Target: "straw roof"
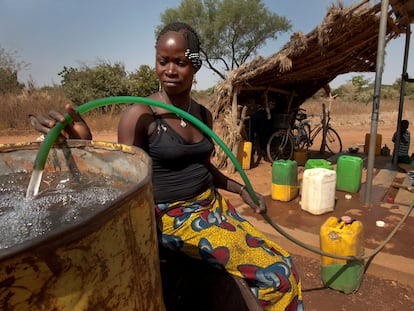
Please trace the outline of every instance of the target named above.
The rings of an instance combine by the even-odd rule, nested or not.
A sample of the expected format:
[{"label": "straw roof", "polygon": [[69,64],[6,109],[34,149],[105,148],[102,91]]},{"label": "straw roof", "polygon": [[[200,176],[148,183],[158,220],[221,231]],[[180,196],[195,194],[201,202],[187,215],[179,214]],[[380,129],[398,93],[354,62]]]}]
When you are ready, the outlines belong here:
[{"label": "straw roof", "polygon": [[[273,98],[280,111],[288,112],[297,111],[301,104],[321,89],[327,87],[329,83],[339,75],[352,72],[375,72],[377,54],[379,25],[381,9],[381,3],[373,6],[365,0],[357,4],[346,7],[340,2],[336,5],[328,7],[326,15],[319,26],[306,35],[300,32],[294,33],[288,43],[278,52],[267,58],[258,56],[251,61],[228,73],[227,79],[215,87],[214,102],[211,109],[216,120],[215,124],[220,124],[220,133],[224,142],[231,150],[241,140],[240,121],[241,107],[245,106],[249,108],[249,101],[243,99],[243,94],[254,92],[261,92]],[[391,0],[385,40],[386,44],[406,31],[413,18],[413,0],[402,1]],[[226,155],[221,151],[217,151],[215,158],[218,166],[223,167],[227,165]],[[238,98],[238,109],[234,108],[235,93]]]}]

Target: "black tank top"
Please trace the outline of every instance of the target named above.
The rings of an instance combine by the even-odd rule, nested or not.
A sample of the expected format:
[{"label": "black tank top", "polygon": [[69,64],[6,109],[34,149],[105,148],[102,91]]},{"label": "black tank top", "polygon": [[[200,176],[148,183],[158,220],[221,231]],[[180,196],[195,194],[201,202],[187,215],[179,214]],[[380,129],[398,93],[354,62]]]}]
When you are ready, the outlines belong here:
[{"label": "black tank top", "polygon": [[[152,160],[153,170],[153,174],[152,178],[155,204],[188,199],[204,191],[212,185],[212,176],[205,164],[208,162],[214,147],[212,141],[205,136],[199,143],[189,143],[172,128],[151,108],[156,122],[156,126],[149,138],[149,148],[148,152]],[[205,107],[201,106],[204,124],[205,122]]]}]

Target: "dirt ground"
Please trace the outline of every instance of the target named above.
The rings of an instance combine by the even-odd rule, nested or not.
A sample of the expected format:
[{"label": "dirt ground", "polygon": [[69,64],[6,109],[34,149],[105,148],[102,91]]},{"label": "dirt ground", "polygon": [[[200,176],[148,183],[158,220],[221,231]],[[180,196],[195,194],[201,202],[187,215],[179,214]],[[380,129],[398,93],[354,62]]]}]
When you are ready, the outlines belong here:
[{"label": "dirt ground", "polygon": [[[371,273],[365,274],[358,290],[351,294],[346,294],[324,287],[320,275],[320,258],[307,252],[291,250],[289,246],[285,246],[287,250],[291,252],[301,275],[303,283],[305,310],[309,311],[354,310],[375,310],[379,311],[402,310],[414,310],[414,288],[396,277],[388,277],[383,273]],[[334,126],[342,138],[344,150],[354,146],[364,147],[365,134],[370,132],[369,116],[365,116],[357,126],[339,120]],[[263,163],[256,168],[251,169],[249,173],[249,179],[257,192],[264,193],[269,193],[269,182],[263,179],[265,175],[261,174],[260,170],[270,170],[270,164]],[[19,133],[7,131],[0,133],[0,143],[11,143],[33,141],[39,136],[33,131]],[[392,149],[391,137],[395,129],[394,125],[388,123],[379,125],[377,132],[382,135],[382,147],[385,143]],[[104,141],[116,141],[116,133],[95,133],[94,139]],[[414,252],[413,248],[408,252]],[[411,236],[412,245],[414,243]]]}]

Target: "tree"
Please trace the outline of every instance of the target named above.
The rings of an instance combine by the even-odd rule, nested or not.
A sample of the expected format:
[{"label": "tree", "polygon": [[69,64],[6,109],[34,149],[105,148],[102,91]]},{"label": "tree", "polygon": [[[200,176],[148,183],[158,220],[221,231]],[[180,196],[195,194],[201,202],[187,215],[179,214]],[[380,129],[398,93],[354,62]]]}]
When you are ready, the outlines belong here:
[{"label": "tree", "polygon": [[129,92],[130,96],[136,96],[145,97],[157,91],[159,87],[159,84],[155,69],[154,69],[147,65],[141,65],[138,70],[129,74],[128,78]]},{"label": "tree", "polygon": [[193,26],[198,32],[200,36],[202,44],[202,57],[205,65],[219,75],[222,79],[226,79],[226,72],[233,69],[237,68],[242,64],[249,60],[252,56],[256,55],[259,48],[263,47],[268,39],[277,39],[278,34],[287,31],[291,29],[291,22],[284,17],[268,11],[264,4],[259,0],[205,0],[201,1],[187,0],[183,0],[177,9],[168,8],[161,16],[161,20],[163,24],[157,27],[157,34],[165,24],[175,21],[185,22]]},{"label": "tree", "polygon": [[113,96],[118,96],[127,95],[128,91],[127,81],[127,77],[124,65],[118,62],[113,65],[104,61],[100,61],[95,67],[91,67],[84,65],[79,68],[68,67],[64,66],[63,70],[58,75],[62,77],[61,83],[67,97],[75,104],[79,105],[95,99]]},{"label": "tree", "polygon": [[18,54],[14,51],[8,51],[0,46],[0,94],[7,93],[13,93],[21,91],[24,87],[24,85],[18,81],[18,71],[28,67],[30,65],[22,61],[18,61]]},{"label": "tree", "polygon": [[24,84],[18,82],[17,73],[17,71],[12,71],[8,68],[1,68],[0,66],[0,94],[13,93],[17,93],[21,91],[24,87]]},{"label": "tree", "polygon": [[[405,94],[403,95],[407,96],[410,99],[414,98],[414,83],[412,82],[406,82],[405,85]],[[393,86],[396,90],[400,91],[401,87],[402,80],[401,78],[397,78],[393,84]]]},{"label": "tree", "polygon": [[[158,80],[154,69],[146,65],[142,65],[139,69],[134,72],[127,74],[123,64],[119,62],[112,64],[103,61],[99,61],[93,68],[83,64],[80,68],[66,67],[65,65],[63,69],[59,74],[62,78],[61,84],[68,99],[77,105],[80,105],[95,99],[116,96],[137,96],[146,97],[158,90]],[[104,108],[102,110],[106,111],[108,109]]]},{"label": "tree", "polygon": [[371,80],[369,79],[365,79],[363,75],[355,75],[357,76],[353,76],[351,80],[352,83],[359,93],[361,91],[368,86]]}]

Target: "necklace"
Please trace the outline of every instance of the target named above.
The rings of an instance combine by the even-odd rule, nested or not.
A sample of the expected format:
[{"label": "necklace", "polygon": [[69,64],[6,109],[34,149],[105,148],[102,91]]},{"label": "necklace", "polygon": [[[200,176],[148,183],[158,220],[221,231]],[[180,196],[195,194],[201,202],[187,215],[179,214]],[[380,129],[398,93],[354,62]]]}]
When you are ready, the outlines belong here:
[{"label": "necklace", "polygon": [[[176,113],[177,117],[180,117],[180,125],[183,129],[184,128],[187,126],[187,122],[182,118],[184,117],[181,117],[177,114]],[[190,98],[187,110],[186,112],[189,113],[191,109],[191,106],[192,102],[191,98]]]},{"label": "necklace", "polygon": [[[177,113],[176,115],[179,119],[180,118],[180,125],[183,129],[184,128],[187,126],[187,123],[182,116],[179,116]],[[191,97],[190,96],[189,103],[187,109],[187,111],[185,112],[189,113],[191,111],[191,107],[192,103]],[[164,102],[165,100],[165,99],[162,93],[163,92],[159,92],[160,96],[163,100]]]}]

